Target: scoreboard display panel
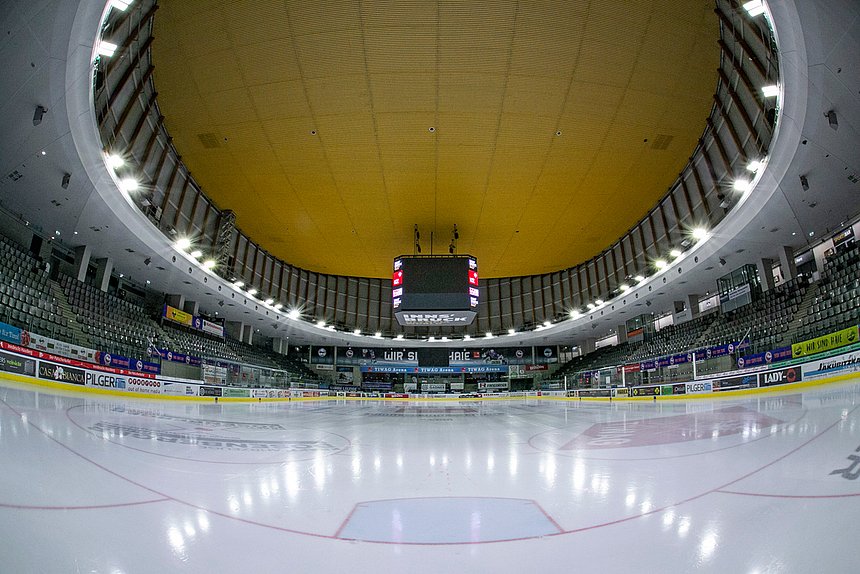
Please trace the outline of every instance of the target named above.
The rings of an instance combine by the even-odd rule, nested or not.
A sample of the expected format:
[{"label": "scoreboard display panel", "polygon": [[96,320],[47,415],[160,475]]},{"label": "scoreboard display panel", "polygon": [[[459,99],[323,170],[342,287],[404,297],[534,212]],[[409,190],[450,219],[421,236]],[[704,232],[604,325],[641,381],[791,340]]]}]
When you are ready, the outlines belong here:
[{"label": "scoreboard display panel", "polygon": [[452,325],[468,325],[474,320],[479,302],[479,292],[477,262],[474,257],[467,255],[434,256],[406,255],[395,258],[392,279],[392,303],[396,318],[402,326]]}]

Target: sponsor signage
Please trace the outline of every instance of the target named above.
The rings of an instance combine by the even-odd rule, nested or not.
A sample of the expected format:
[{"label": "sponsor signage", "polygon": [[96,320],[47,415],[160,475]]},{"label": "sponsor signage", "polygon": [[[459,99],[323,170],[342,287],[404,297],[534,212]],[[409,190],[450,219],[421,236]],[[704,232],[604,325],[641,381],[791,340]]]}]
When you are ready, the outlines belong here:
[{"label": "sponsor signage", "polygon": [[134,359],[118,355],[113,355],[109,353],[100,352],[96,352],[95,357],[95,361],[102,365],[117,368],[153,374],[160,374],[161,370],[159,364],[151,362]]},{"label": "sponsor signage", "polygon": [[329,346],[311,346],[310,363],[315,364],[334,364],[335,358],[335,347]]},{"label": "sponsor signage", "polygon": [[0,339],[18,345],[22,344],[21,337],[22,330],[17,327],[4,323],[0,322]]},{"label": "sponsor signage", "polygon": [[422,326],[445,325],[468,325],[473,321],[476,315],[476,311],[456,311],[434,312],[411,312],[397,311],[395,315],[399,323],[404,326]]},{"label": "sponsor signage", "polygon": [[642,363],[636,363],[638,364],[624,365],[622,369],[624,373],[633,373],[640,372],[642,369]]},{"label": "sponsor signage", "polygon": [[816,379],[853,372],[860,370],[860,352],[854,352],[837,356],[803,365],[802,370],[803,380]]},{"label": "sponsor signage", "polygon": [[779,362],[790,359],[792,355],[792,349],[789,347],[783,347],[776,349],[751,355],[747,355],[743,357],[739,357],[737,361],[738,368],[742,369],[751,367]]},{"label": "sponsor signage", "polygon": [[549,367],[548,366],[547,364],[539,364],[535,365],[525,365],[525,372],[543,371],[547,371]]},{"label": "sponsor signage", "polygon": [[7,353],[0,352],[0,370],[7,372],[23,375],[32,376],[36,376],[36,361],[32,359],[28,359]]},{"label": "sponsor signage", "polygon": [[160,356],[164,360],[171,362],[187,364],[193,366],[199,366],[202,364],[202,360],[198,357],[193,356],[171,351],[170,350],[151,347],[150,350],[150,354],[154,356]]},{"label": "sponsor signage", "polygon": [[161,389],[161,394],[175,396],[197,396],[197,385],[186,384],[184,383],[164,382]]},{"label": "sponsor signage", "polygon": [[606,398],[611,396],[611,389],[582,389],[577,392],[579,397],[599,397]]},{"label": "sponsor signage", "polygon": [[224,337],[224,327],[221,325],[201,318],[201,325],[200,329],[205,332],[219,337]]},{"label": "sponsor signage", "polygon": [[543,364],[544,363],[558,363],[558,351],[556,346],[545,346],[543,347],[535,347],[535,363]]},{"label": "sponsor signage", "polygon": [[757,386],[757,374],[746,375],[717,379],[711,381],[713,391],[720,391],[753,388]]},{"label": "sponsor signage", "polygon": [[85,385],[86,381],[86,371],[82,369],[74,368],[67,366],[50,363],[43,361],[38,361],[38,376],[43,379],[80,385]]},{"label": "sponsor signage", "polygon": [[126,389],[130,391],[146,394],[161,394],[163,382],[157,380],[134,377],[130,377],[126,379]]},{"label": "sponsor signage", "polygon": [[802,371],[800,367],[791,367],[775,371],[770,371],[759,374],[759,386],[769,386],[794,383],[802,381]]},{"label": "sponsor signage", "polygon": [[86,386],[101,388],[121,389],[122,390],[126,389],[126,378],[121,376],[110,374],[87,371],[86,374]]},{"label": "sponsor signage", "polygon": [[191,327],[194,327],[194,316],[191,314],[171,306],[165,304],[163,310],[163,317],[171,321]]},{"label": "sponsor signage", "polygon": [[508,365],[484,365],[466,366],[432,367],[428,366],[420,367],[373,365],[360,367],[361,372],[396,374],[438,374],[442,375],[447,374],[478,373],[508,373]]},{"label": "sponsor signage", "polygon": [[204,397],[221,397],[223,394],[223,390],[221,387],[205,386],[200,386],[198,390],[199,390],[199,396]]},{"label": "sponsor signage", "polygon": [[476,387],[480,390],[489,390],[493,389],[498,390],[504,390],[508,389],[508,384],[504,382],[479,382]]},{"label": "sponsor signage", "polygon": [[858,326],[855,325],[846,329],[808,340],[792,345],[792,358],[802,357],[846,346],[858,342]]},{"label": "sponsor signage", "polygon": [[446,385],[443,383],[424,383],[420,385],[420,387],[422,392],[446,392]]},{"label": "sponsor signage", "polygon": [[661,393],[661,386],[650,386],[646,387],[636,387],[631,390],[630,395],[635,397],[639,396],[643,396],[647,397],[652,396],[659,396]]},{"label": "sponsor signage", "polygon": [[702,382],[694,382],[685,384],[685,394],[691,394],[708,393],[712,392],[712,383],[709,381],[704,381]]},{"label": "sponsor signage", "polygon": [[238,388],[232,387],[224,387],[223,390],[223,397],[238,398],[249,398],[249,389]]},{"label": "sponsor signage", "polygon": [[838,246],[854,237],[853,227],[847,227],[833,236],[832,239],[834,246]]}]

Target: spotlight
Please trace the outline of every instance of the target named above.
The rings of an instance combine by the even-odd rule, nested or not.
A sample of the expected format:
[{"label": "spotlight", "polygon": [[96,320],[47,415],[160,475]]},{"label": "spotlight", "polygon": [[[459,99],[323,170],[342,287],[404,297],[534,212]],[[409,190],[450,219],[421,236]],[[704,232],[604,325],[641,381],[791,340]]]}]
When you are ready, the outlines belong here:
[{"label": "spotlight", "polygon": [[293,309],[289,311],[288,316],[291,320],[298,320],[301,316],[301,312],[297,309]]},{"label": "spotlight", "polygon": [[201,250],[197,249],[193,251],[189,254],[194,258],[197,259],[201,257],[202,257],[203,253]]},{"label": "spotlight", "polygon": [[801,185],[803,191],[808,191],[810,188],[808,180],[806,175],[800,175],[799,177]]},{"label": "spotlight", "polygon": [[830,110],[823,115],[828,119],[829,125],[833,130],[838,130],[838,121],[836,113],[834,110]]},{"label": "spotlight", "polygon": [[70,182],[71,174],[67,173],[65,173],[62,178],[61,187],[64,189],[68,189]]},{"label": "spotlight", "polygon": [[661,270],[667,267],[667,265],[668,265],[666,261],[662,259],[659,259],[654,262],[655,267],[659,270]]},{"label": "spotlight", "polygon": [[510,328],[509,330],[508,328],[508,335],[514,335],[516,334],[516,330],[514,328]]},{"label": "spotlight", "polygon": [[672,249],[670,252],[670,256],[673,258],[677,258],[681,256],[682,254],[682,252],[680,250],[676,249]]},{"label": "spotlight", "polygon": [[258,291],[257,289],[252,287],[247,291],[249,295],[253,297],[254,296],[258,293]]},{"label": "spotlight", "polygon": [[177,240],[175,244],[176,248],[182,251],[186,250],[191,246],[191,242],[190,239],[186,238],[181,238]]},{"label": "spotlight", "polygon": [[751,182],[747,180],[742,179],[738,179],[733,182],[733,189],[738,192],[748,192],[751,188]]},{"label": "spotlight", "polygon": [[280,310],[283,306],[283,304],[281,303],[276,303],[274,306],[274,307],[276,310]]},{"label": "spotlight", "polygon": [[217,262],[213,259],[207,259],[203,264],[204,268],[207,269],[211,270],[212,269],[216,266]]},{"label": "spotlight", "polygon": [[33,125],[36,126],[42,122],[43,116],[47,113],[48,109],[41,105],[36,105],[35,112],[33,118]]},{"label": "spotlight", "polygon": [[264,304],[269,305],[271,305],[274,301],[274,299],[272,298],[267,298],[264,302]]},{"label": "spotlight", "polygon": [[116,170],[124,165],[125,161],[123,157],[117,154],[111,154],[108,158],[107,162],[110,167]]},{"label": "spotlight", "polygon": [[769,85],[761,88],[762,93],[765,98],[776,97],[779,95],[779,85]]},{"label": "spotlight", "polygon": [[691,233],[692,237],[698,241],[703,240],[707,238],[708,233],[706,229],[701,227],[698,227],[693,229]]},{"label": "spotlight", "polygon": [[746,10],[750,17],[755,17],[764,13],[765,13],[765,7],[762,0],[752,0],[743,4],[743,8]]}]

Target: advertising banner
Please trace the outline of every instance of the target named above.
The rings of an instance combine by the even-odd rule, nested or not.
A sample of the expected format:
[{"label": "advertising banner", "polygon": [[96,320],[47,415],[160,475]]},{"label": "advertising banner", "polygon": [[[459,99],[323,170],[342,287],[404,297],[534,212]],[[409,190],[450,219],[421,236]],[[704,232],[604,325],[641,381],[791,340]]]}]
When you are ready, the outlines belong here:
[{"label": "advertising banner", "polygon": [[126,390],[146,394],[162,394],[162,387],[164,383],[158,380],[133,377],[126,378]]},{"label": "advertising banner", "polygon": [[421,389],[421,392],[446,392],[446,385],[443,383],[424,383],[420,385]]},{"label": "advertising banner", "polygon": [[418,366],[418,349],[388,348],[359,348],[358,347],[337,347],[337,364],[347,366],[356,366],[380,364],[393,365],[407,365]]},{"label": "advertising banner", "polygon": [[204,397],[221,397],[223,394],[223,390],[221,387],[207,386],[200,386],[198,389],[199,396]]},{"label": "advertising banner", "polygon": [[784,384],[788,384],[802,381],[802,370],[800,366],[796,366],[778,370],[765,372],[759,374],[759,386],[770,386]]},{"label": "advertising banner", "polygon": [[242,388],[228,387],[223,388],[223,392],[222,396],[232,398],[248,398],[250,395],[249,389]]},{"label": "advertising banner", "polygon": [[335,347],[331,346],[311,346],[310,363],[315,364],[334,364],[335,356]]},{"label": "advertising banner", "polygon": [[107,366],[153,374],[160,374],[161,370],[160,365],[157,363],[128,358],[123,356],[106,353],[98,351],[94,357],[95,362]]},{"label": "advertising banner", "polygon": [[575,392],[580,396],[578,397],[597,397],[606,398],[611,396],[611,389],[582,389]]},{"label": "advertising banner", "polygon": [[693,382],[685,384],[685,394],[691,394],[708,393],[712,392],[712,383],[709,381],[703,381],[701,382]]},{"label": "advertising banner", "polygon": [[6,353],[0,351],[0,370],[7,372],[29,376],[36,376],[36,361],[33,359],[29,359]]},{"label": "advertising banner", "polygon": [[741,369],[784,361],[792,358],[792,351],[791,347],[781,347],[776,349],[771,350],[761,353],[739,357],[737,361],[737,366]]},{"label": "advertising banner", "polygon": [[[525,365],[525,372],[543,371],[547,371],[549,367],[547,364],[538,364],[534,365]],[[638,365],[637,370],[638,372]]]},{"label": "advertising banner", "polygon": [[336,381],[332,384],[352,386],[354,380],[354,376],[353,367],[349,366],[339,366],[336,368],[337,372]]},{"label": "advertising banner", "polygon": [[858,342],[858,326],[855,325],[846,329],[808,340],[792,345],[792,358],[802,357],[846,346]]},{"label": "advertising banner", "polygon": [[127,385],[125,377],[117,375],[87,371],[86,374],[86,386],[101,388],[107,388],[112,389],[125,390]]},{"label": "advertising banner", "polygon": [[198,396],[197,385],[193,385],[184,383],[164,382],[161,389],[161,394],[173,396]]},{"label": "advertising banner", "polygon": [[193,320],[194,318],[192,314],[183,311],[166,304],[165,303],[163,310],[163,317],[171,321],[191,327],[194,327]]},{"label": "advertising banner", "polygon": [[740,389],[753,388],[758,386],[758,381],[757,374],[751,374],[745,375],[718,379],[715,379],[711,381],[713,391],[737,390]]},{"label": "advertising banner", "polygon": [[97,352],[93,349],[83,347],[25,331],[21,331],[21,337],[22,345],[33,349],[82,361],[92,363],[97,362],[96,357]]},{"label": "advertising banner", "polygon": [[150,347],[150,354],[153,356],[160,356],[164,360],[171,362],[182,363],[194,366],[199,366],[202,364],[202,360],[198,357],[193,356],[158,348]]},{"label": "advertising banner", "polygon": [[479,382],[476,387],[480,390],[489,390],[493,389],[498,390],[508,390],[508,383],[504,382]]},{"label": "advertising banner", "polygon": [[196,318],[200,320],[200,325],[199,329],[207,333],[220,337],[224,337],[224,328],[222,325],[200,318]]},{"label": "advertising banner", "polygon": [[535,347],[534,351],[535,353],[535,363],[553,364],[558,362],[558,348],[555,346],[544,346],[542,347]]},{"label": "advertising banner", "polygon": [[651,396],[659,396],[661,393],[661,386],[650,386],[648,387],[636,387],[630,390],[630,395],[635,397],[640,396],[650,397]]},{"label": "advertising banner", "polygon": [[38,377],[47,380],[76,384],[77,385],[85,385],[86,381],[86,371],[82,369],[74,368],[67,366],[59,365],[43,361],[38,361]]},{"label": "advertising banner", "polygon": [[860,351],[854,352],[812,362],[802,366],[802,375],[804,380],[812,380],[849,373],[857,372],[860,368]]},{"label": "advertising banner", "polygon": [[[22,331],[17,327],[1,322],[0,323],[0,339],[18,345],[22,345],[21,336]],[[28,346],[25,343],[24,346]]]}]

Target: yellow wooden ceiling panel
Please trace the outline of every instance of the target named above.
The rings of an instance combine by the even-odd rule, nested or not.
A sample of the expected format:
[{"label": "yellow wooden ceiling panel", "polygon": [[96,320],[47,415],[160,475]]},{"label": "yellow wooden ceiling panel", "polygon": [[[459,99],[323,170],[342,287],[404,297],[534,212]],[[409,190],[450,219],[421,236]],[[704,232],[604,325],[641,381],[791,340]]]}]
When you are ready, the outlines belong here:
[{"label": "yellow wooden ceiling panel", "polygon": [[383,74],[371,74],[371,91],[374,108],[384,109],[393,112],[422,112],[433,113],[436,108],[436,82],[434,78],[426,74],[408,73],[385,73]]},{"label": "yellow wooden ceiling panel", "polygon": [[235,50],[242,67],[242,76],[246,84],[250,86],[282,82],[301,79],[301,74],[295,49],[291,38],[272,38],[253,45],[237,46]]},{"label": "yellow wooden ceiling panel", "polygon": [[[423,246],[429,250],[429,232],[436,232],[436,252],[446,252],[453,222],[461,229],[459,247],[480,257],[484,276],[538,273],[570,266],[601,252],[637,221],[665,193],[702,133],[716,82],[718,24],[709,0],[638,0],[456,2],[425,0],[225,1],[187,0],[164,3],[156,16],[155,80],[166,125],[195,178],[221,207],[236,210],[239,227],[273,253],[298,266],[328,272],[387,277],[394,251],[411,250],[412,225],[421,225]],[[653,149],[650,144],[660,136],[672,136],[665,149]]]},{"label": "yellow wooden ceiling panel", "polygon": [[362,74],[366,71],[361,30],[344,30],[346,31],[322,32],[296,37],[294,41],[303,78],[308,79]]},{"label": "yellow wooden ceiling panel", "polygon": [[[281,38],[289,38],[290,34],[289,21],[286,6],[283,0],[232,0],[221,4],[221,10],[224,20],[229,23],[228,31],[233,45],[237,46],[255,45],[262,41]],[[257,56],[267,53],[261,50]]]},{"label": "yellow wooden ceiling panel", "polygon": [[397,73],[431,75],[435,73],[437,58],[437,29],[435,23],[431,26],[392,26],[365,29],[364,42],[366,52],[367,68],[370,73],[383,74]]},{"label": "yellow wooden ceiling panel", "polygon": [[269,121],[295,117],[308,117],[312,114],[305,96],[303,81],[293,80],[268,84],[249,86],[247,90],[253,102],[258,118],[262,121]]}]

